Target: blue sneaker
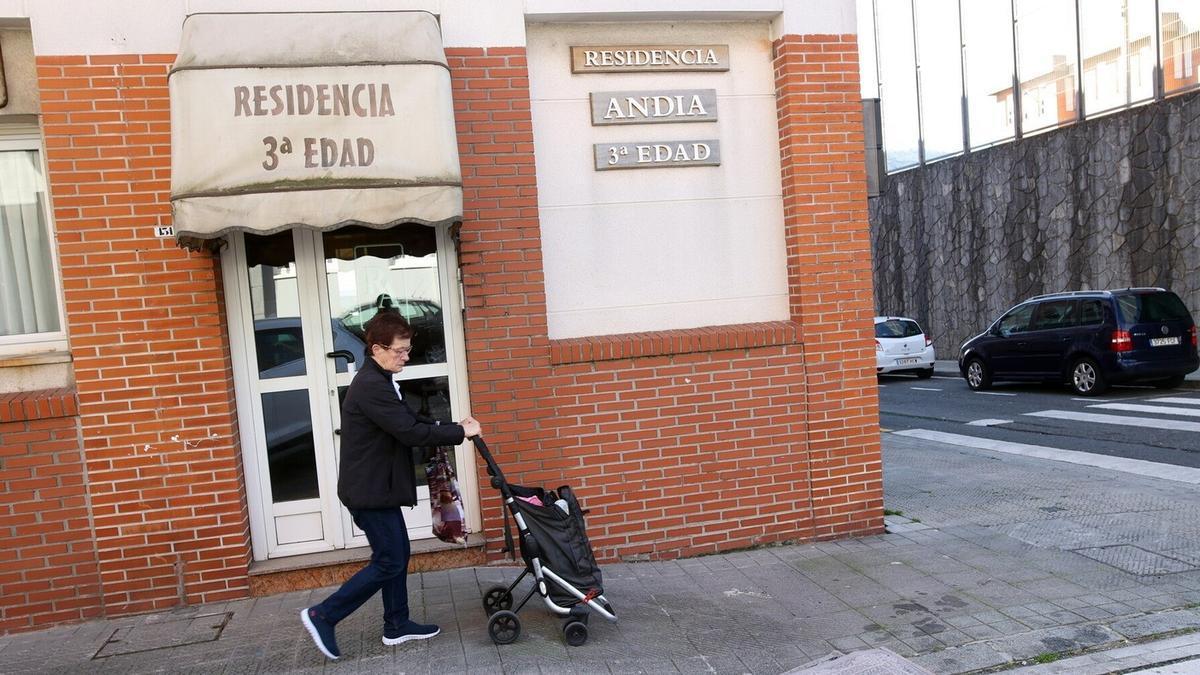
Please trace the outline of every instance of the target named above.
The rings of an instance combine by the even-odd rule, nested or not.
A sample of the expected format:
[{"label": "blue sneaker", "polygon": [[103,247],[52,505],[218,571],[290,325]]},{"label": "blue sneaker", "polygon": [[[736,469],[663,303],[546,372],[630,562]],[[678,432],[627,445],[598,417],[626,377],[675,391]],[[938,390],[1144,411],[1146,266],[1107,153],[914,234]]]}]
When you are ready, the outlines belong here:
[{"label": "blue sneaker", "polygon": [[313,640],[317,648],[327,657],[335,660],[340,657],[340,652],[336,643],[334,625],[330,623],[323,617],[316,612],[315,608],[306,608],[301,611],[301,621]]},{"label": "blue sneaker", "polygon": [[441,629],[436,625],[430,624],[419,624],[410,620],[397,631],[386,631],[382,639],[384,645],[392,646],[413,640],[419,640],[431,638],[439,634]]}]

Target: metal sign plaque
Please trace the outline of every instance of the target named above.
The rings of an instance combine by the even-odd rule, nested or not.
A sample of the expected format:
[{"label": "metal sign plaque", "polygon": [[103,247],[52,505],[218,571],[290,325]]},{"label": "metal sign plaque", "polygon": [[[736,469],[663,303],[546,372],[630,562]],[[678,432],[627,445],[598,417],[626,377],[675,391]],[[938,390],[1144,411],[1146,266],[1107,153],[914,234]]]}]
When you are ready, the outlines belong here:
[{"label": "metal sign plaque", "polygon": [[597,126],[631,124],[717,121],[717,101],[715,89],[595,92],[590,94],[592,124]]},{"label": "metal sign plaque", "polygon": [[572,73],[659,72],[680,72],[687,71],[720,72],[729,70],[729,54],[728,45],[652,45],[648,46],[571,46]]},{"label": "metal sign plaque", "polygon": [[685,167],[696,166],[720,166],[720,145],[717,139],[699,140],[650,141],[619,143],[599,143],[593,145],[596,171],[616,169]]}]

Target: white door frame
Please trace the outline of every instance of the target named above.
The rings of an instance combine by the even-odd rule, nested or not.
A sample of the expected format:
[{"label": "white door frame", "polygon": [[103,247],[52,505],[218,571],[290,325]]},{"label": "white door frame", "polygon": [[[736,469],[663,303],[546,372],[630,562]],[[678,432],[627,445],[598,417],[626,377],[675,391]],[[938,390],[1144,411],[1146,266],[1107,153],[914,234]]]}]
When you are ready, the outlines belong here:
[{"label": "white door frame", "polygon": [[[320,232],[297,229],[294,233],[298,290],[302,303],[316,299],[316,312],[300,312],[306,357],[305,385],[308,390],[314,440],[319,447],[323,439],[333,439],[333,453],[317,453],[317,473],[321,499],[302,502],[318,502],[324,525],[321,538],[297,544],[277,545],[272,519],[298,508],[301,512],[310,507],[300,502],[271,503],[269,470],[265,463],[266,443],[262,420],[261,393],[277,389],[294,389],[295,378],[259,381],[243,236],[231,235],[221,252],[231,355],[254,560],[259,560],[367,545],[366,540],[336,496],[337,459],[340,455],[340,438],[332,432],[341,425],[337,388],[349,383],[354,373],[337,373],[336,362],[325,355],[334,349],[329,328],[330,304]],[[454,247],[447,226],[436,228],[438,276],[446,332],[447,364],[409,366],[398,380],[445,375],[449,381],[451,408],[459,419],[470,409],[463,333],[461,288]],[[481,520],[474,448],[468,441],[456,450],[459,477],[469,529],[478,531]],[[418,490],[421,501],[417,509],[405,511],[412,539],[431,537],[427,487]]]}]

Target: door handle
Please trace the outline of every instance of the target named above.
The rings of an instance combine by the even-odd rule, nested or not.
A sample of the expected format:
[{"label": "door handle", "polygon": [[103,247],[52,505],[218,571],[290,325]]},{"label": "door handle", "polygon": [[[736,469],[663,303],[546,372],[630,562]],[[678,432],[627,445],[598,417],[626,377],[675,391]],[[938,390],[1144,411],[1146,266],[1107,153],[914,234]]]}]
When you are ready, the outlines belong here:
[{"label": "door handle", "polygon": [[329,352],[326,354],[327,358],[345,358],[349,364],[355,363],[355,357],[353,353],[348,350],[342,349]]},{"label": "door handle", "polygon": [[327,358],[344,358],[347,362],[347,370],[352,374],[356,372],[355,361],[355,356],[351,351],[342,349],[329,352],[326,354]]}]

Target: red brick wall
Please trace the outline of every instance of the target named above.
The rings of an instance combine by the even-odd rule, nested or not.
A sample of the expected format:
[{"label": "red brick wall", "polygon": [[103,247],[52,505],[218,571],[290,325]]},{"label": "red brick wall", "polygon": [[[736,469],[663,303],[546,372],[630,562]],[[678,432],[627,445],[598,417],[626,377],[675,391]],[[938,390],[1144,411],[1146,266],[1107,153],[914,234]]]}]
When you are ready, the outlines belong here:
[{"label": "red brick wall", "polygon": [[170,140],[167,75],[172,55],[37,57],[43,127],[68,326],[77,383],[83,452],[92,503],[103,607],[111,615],[245,596],[248,592],[249,530],[234,416],[235,406],[220,277],[213,255],[180,251],[172,238],[155,238],[153,226],[170,224],[169,182]]},{"label": "red brick wall", "polygon": [[[556,353],[582,351],[582,358],[558,367],[552,382],[558,397],[556,426],[562,441],[562,462],[593,512],[587,523],[594,549],[605,559],[665,559],[812,538],[808,483],[808,462],[802,430],[805,417],[803,356],[794,324],[780,322],[587,339],[556,341]],[[641,351],[644,357],[604,359],[608,349]]]},{"label": "red brick wall", "polygon": [[100,612],[100,587],[97,560],[90,527],[76,400],[73,390],[53,390],[0,395],[0,494],[5,495],[0,507],[0,533],[5,545],[0,550],[0,634],[64,622],[96,618]]},{"label": "red brick wall", "polygon": [[872,262],[868,229],[863,129],[855,35],[788,35],[775,42],[775,71],[780,138],[791,319],[800,327],[805,354],[804,404],[809,414],[802,433],[808,438],[815,537],[822,538],[882,532],[882,482],[872,324],[873,309]]},{"label": "red brick wall", "polygon": [[[574,485],[592,514],[588,530],[602,560],[670,558],[784,541],[882,532],[882,495],[871,326],[872,305],[869,244],[855,45],[852,37],[809,45],[798,39],[781,40],[777,66],[792,318],[787,322],[552,341],[547,336],[527,69],[524,49],[449,50],[464,178],[465,207],[460,256],[467,302],[466,334],[473,413],[483,421],[501,467],[512,482],[553,487],[565,482]],[[498,556],[499,500],[480,470],[484,524]]]}]

